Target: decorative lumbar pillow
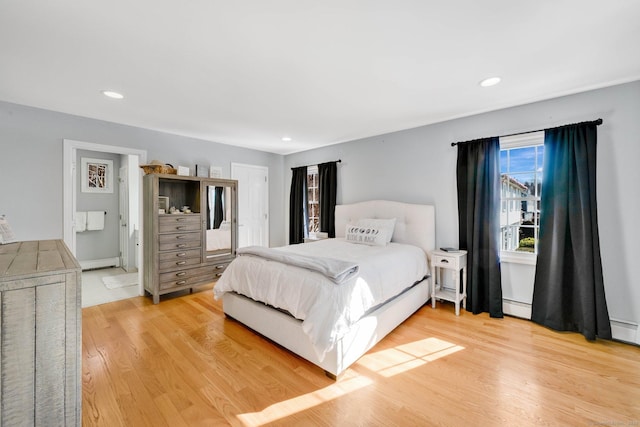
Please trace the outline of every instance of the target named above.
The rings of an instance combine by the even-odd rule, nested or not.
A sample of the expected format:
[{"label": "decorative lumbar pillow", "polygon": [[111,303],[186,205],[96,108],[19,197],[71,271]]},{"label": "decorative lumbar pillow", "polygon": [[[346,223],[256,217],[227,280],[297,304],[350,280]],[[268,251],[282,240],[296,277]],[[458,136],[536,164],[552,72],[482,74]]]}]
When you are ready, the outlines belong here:
[{"label": "decorative lumbar pillow", "polygon": [[387,239],[387,230],[374,227],[365,227],[358,225],[348,224],[346,227],[345,240],[352,243],[371,245],[376,245],[385,246],[391,238]]},{"label": "decorative lumbar pillow", "polygon": [[378,219],[367,218],[361,219],[356,224],[361,227],[367,227],[374,228],[385,231],[385,244],[391,242],[396,222],[396,218],[384,219]]}]

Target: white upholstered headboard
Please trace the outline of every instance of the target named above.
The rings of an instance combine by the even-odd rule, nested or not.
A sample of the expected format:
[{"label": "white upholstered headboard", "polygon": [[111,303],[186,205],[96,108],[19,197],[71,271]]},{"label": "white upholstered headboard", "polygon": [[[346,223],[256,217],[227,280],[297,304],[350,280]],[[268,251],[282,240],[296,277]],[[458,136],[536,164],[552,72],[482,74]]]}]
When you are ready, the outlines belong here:
[{"label": "white upholstered headboard", "polygon": [[374,200],[351,204],[337,205],[335,211],[335,227],[336,237],[345,237],[346,224],[354,224],[361,218],[376,218],[383,219],[396,218],[396,223],[393,235],[392,242],[411,244],[422,248],[429,255],[435,248],[435,210],[433,205],[422,205],[380,200]]}]

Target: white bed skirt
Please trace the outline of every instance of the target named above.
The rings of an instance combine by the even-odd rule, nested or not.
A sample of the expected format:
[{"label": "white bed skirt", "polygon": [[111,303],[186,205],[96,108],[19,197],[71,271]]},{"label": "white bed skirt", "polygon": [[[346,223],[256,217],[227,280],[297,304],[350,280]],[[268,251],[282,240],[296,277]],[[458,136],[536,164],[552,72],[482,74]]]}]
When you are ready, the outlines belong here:
[{"label": "white bed skirt", "polygon": [[321,368],[330,376],[335,379],[377,343],[427,302],[430,296],[430,278],[427,278],[358,321],[325,357],[320,361],[309,338],[302,330],[302,322],[289,315],[246,297],[230,292],[223,294],[223,305],[224,313]]}]

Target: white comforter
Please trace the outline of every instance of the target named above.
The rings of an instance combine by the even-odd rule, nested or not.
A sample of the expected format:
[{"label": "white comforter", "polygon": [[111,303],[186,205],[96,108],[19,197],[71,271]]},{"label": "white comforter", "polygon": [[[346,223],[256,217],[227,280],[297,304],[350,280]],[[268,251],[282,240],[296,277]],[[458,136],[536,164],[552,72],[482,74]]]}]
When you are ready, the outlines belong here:
[{"label": "white comforter", "polygon": [[239,256],[230,264],[213,288],[217,300],[226,292],[232,291],[287,311],[302,322],[303,330],[310,338],[320,359],[324,356],[358,319],[374,307],[392,298],[422,279],[429,273],[424,251],[416,246],[393,243],[383,246],[371,246],[356,244],[337,238],[310,243],[282,247],[277,250],[355,262],[359,267],[359,273],[341,284],[336,284],[320,273],[248,255]]}]

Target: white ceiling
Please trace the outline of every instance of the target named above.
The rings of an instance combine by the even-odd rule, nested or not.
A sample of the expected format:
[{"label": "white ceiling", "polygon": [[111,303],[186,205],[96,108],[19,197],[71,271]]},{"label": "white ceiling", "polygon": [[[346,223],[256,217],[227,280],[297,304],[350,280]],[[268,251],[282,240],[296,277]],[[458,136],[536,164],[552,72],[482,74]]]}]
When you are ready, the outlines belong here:
[{"label": "white ceiling", "polygon": [[[566,0],[544,1],[494,0],[386,0],[103,0],[0,0],[0,100],[223,143],[285,154],[629,81],[640,79],[640,0]],[[477,82],[494,75],[502,77],[501,85],[482,89]],[[107,89],[123,93],[126,97],[119,101],[105,98],[100,91]],[[284,135],[294,138],[290,143],[280,140]]]}]

